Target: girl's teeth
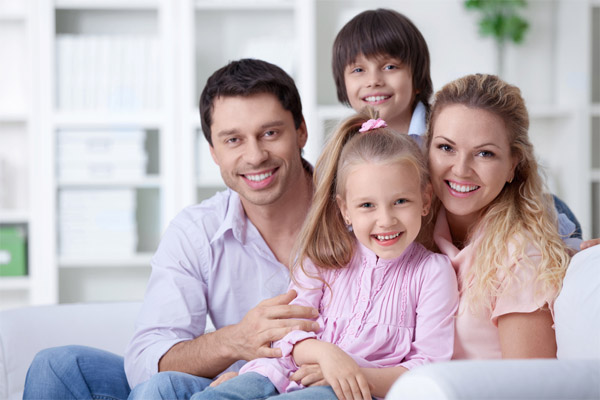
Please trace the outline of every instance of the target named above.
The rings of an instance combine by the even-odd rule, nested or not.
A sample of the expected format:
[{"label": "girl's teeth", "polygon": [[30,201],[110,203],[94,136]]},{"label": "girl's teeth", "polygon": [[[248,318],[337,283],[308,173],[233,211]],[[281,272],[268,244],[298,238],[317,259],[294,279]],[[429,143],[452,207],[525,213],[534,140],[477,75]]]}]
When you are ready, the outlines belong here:
[{"label": "girl's teeth", "polygon": [[376,235],[377,239],[380,240],[389,240],[398,237],[400,233],[395,233],[397,234],[389,235]]},{"label": "girl's teeth", "polygon": [[253,175],[245,175],[247,179],[252,180],[250,181],[258,182],[263,180],[269,177],[273,174],[272,170],[271,172],[261,174]]},{"label": "girl's teeth", "polygon": [[448,183],[450,187],[454,190],[458,192],[465,193],[470,192],[479,188],[479,186],[473,185],[474,186],[468,185],[460,185],[449,181]]}]

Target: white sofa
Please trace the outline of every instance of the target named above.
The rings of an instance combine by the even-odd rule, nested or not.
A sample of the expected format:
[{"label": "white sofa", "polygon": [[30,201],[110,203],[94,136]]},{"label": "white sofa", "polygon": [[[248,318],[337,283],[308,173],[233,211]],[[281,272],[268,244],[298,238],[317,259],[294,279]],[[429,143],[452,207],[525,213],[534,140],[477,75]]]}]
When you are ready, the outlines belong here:
[{"label": "white sofa", "polygon": [[[455,361],[433,364],[417,368],[404,375],[395,383],[387,397],[389,399],[544,399],[600,399],[600,245],[576,255],[565,279],[563,290],[556,302],[555,308],[558,360],[523,360]],[[35,354],[41,349],[68,344],[88,345],[122,354],[133,331],[134,321],[142,303],[102,303],[33,307],[0,312],[0,399],[21,400],[26,372]]]}]

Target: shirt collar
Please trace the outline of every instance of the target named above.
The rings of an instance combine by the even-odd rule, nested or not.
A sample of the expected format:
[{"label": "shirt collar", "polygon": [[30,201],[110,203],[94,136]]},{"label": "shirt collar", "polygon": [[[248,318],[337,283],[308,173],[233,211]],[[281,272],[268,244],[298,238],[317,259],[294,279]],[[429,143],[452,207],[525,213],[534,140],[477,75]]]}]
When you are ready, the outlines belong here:
[{"label": "shirt collar", "polygon": [[362,244],[360,241],[356,240],[357,252],[361,257],[367,261],[366,265],[370,267],[375,268],[386,267],[393,264],[397,264],[400,260],[412,252],[410,250],[415,244],[414,242],[409,245],[399,256],[393,259],[383,259],[379,258],[372,250]]},{"label": "shirt collar", "polygon": [[412,115],[411,120],[409,127],[408,134],[411,135],[423,136],[426,132],[426,108],[422,102],[418,102]]},{"label": "shirt collar", "polygon": [[229,198],[225,213],[225,217],[222,223],[211,239],[211,244],[222,237],[226,232],[231,231],[235,239],[236,239],[243,245],[246,239],[246,234],[248,221],[240,199],[238,193],[228,188]]}]

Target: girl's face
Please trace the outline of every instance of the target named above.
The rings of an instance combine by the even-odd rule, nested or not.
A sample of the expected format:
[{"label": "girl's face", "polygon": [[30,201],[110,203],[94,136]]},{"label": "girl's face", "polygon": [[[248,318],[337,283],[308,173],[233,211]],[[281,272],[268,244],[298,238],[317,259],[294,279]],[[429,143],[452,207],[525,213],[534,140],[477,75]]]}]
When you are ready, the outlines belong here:
[{"label": "girl's face", "polygon": [[409,67],[399,60],[389,56],[368,58],[361,54],[345,68],[344,77],[347,94],[350,104],[355,111],[359,112],[364,109],[366,105],[372,106],[378,111],[381,118],[385,120],[390,127],[402,133],[407,133],[412,115],[412,107],[415,97],[415,92],[412,81],[412,72]]},{"label": "girl's face", "polygon": [[509,142],[509,134],[503,120],[497,115],[482,109],[468,107],[461,104],[453,104],[443,108],[434,121],[431,144],[429,150],[430,174],[434,192],[441,201],[447,212],[449,218],[470,226],[478,221],[482,210],[486,207],[499,195],[505,184],[513,178],[517,160],[511,154]]},{"label": "girl's face", "polygon": [[416,169],[412,164],[406,161],[386,163],[363,163],[352,166],[346,177],[346,188],[344,196],[338,196],[337,200],[342,214],[347,223],[351,224],[355,235],[362,244],[371,250],[379,257],[385,259],[392,259],[401,255],[404,251],[414,240],[418,234],[421,226],[421,217],[428,213],[431,197],[431,192],[429,186],[423,195],[421,191],[420,179]]}]

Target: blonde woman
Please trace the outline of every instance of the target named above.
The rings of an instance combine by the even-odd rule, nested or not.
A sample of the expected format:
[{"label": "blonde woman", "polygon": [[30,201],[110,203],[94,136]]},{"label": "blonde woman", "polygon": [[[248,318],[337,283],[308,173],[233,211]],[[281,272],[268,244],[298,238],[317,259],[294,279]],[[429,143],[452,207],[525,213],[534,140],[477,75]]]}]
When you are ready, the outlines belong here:
[{"label": "blonde woman", "polygon": [[476,74],[463,77],[444,86],[436,95],[432,110],[426,145],[432,183],[438,202],[433,237],[438,249],[449,257],[457,273],[460,293],[460,301],[456,321],[454,359],[493,358],[540,358],[556,356],[556,342],[553,327],[553,303],[559,291],[569,260],[567,249],[557,231],[557,218],[552,199],[544,187],[528,136],[529,118],[524,102],[517,87],[507,84],[496,76]]}]

